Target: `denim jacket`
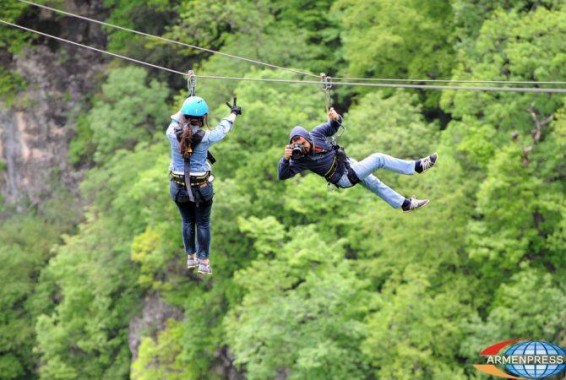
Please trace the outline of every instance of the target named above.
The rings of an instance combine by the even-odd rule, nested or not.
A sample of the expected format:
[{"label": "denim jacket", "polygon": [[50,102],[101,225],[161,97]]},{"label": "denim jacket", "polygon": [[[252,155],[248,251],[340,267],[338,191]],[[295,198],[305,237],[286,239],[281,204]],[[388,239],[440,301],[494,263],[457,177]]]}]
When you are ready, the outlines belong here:
[{"label": "denim jacket", "polygon": [[[203,173],[211,170],[211,166],[207,160],[207,152],[210,146],[222,140],[233,127],[233,122],[227,119],[222,119],[218,126],[211,130],[206,132],[201,142],[194,148],[190,161],[190,167],[191,173]],[[172,119],[166,131],[166,135],[170,142],[171,156],[171,162],[169,168],[173,173],[183,175],[184,173],[184,160],[179,150],[179,143],[174,132],[174,128],[178,126],[178,122]],[[197,130],[200,128],[193,125],[193,129]]]}]

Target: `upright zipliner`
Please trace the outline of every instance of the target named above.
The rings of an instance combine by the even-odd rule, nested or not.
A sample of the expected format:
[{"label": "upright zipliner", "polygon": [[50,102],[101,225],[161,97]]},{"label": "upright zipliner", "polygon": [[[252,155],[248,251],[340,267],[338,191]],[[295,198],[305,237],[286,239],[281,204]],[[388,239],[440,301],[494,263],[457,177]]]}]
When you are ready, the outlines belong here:
[{"label": "upright zipliner", "polygon": [[235,98],[233,105],[229,105],[231,113],[227,117],[221,120],[218,126],[206,132],[203,128],[207,124],[209,109],[206,101],[196,95],[196,77],[191,70],[187,78],[188,82],[189,97],[183,102],[180,110],[172,116],[166,134],[169,140],[171,149],[170,178],[170,196],[178,208],[181,216],[181,226],[184,249],[187,256],[187,268],[193,268],[198,267],[198,272],[204,274],[212,274],[212,269],[209,261],[211,240],[211,226],[210,219],[214,194],[212,182],[214,178],[211,172],[211,165],[215,160],[208,150],[210,146],[222,140],[232,129],[237,115],[241,115],[241,107],[237,106]]},{"label": "upright zipliner", "polygon": [[425,206],[430,202],[426,199],[406,198],[384,184],[372,173],[381,168],[393,171],[400,174],[411,175],[415,173],[422,173],[435,165],[439,155],[435,153],[418,160],[403,160],[381,153],[375,153],[359,162],[347,155],[342,147],[337,144],[334,138],[338,130],[342,125],[342,117],[331,106],[330,91],[332,87],[331,78],[321,73],[321,85],[324,92],[328,121],[316,127],[310,132],[300,126],[293,127],[289,135],[289,143],[285,148],[283,157],[279,160],[278,175],[280,180],[288,179],[306,170],[310,170],[326,179],[328,183],[341,188],[348,188],[360,184],[384,200],[393,208],[400,208],[406,213]]}]

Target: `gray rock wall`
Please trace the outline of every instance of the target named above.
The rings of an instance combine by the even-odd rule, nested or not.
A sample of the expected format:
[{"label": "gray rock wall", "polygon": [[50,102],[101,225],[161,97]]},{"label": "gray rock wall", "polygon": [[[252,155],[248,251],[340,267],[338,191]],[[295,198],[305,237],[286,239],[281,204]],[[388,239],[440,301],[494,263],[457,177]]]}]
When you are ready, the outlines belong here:
[{"label": "gray rock wall", "polygon": [[5,201],[9,204],[16,205],[21,210],[32,204],[36,204],[49,197],[52,191],[56,190],[62,186],[76,193],[76,187],[82,175],[81,171],[69,166],[67,158],[68,146],[74,134],[76,120],[80,113],[88,109],[84,97],[96,89],[96,78],[100,76],[104,68],[100,54],[74,47],[63,46],[55,52],[46,46],[37,46],[26,50],[12,59],[12,69],[24,78],[27,83],[26,89],[18,95],[10,108],[4,103],[0,103],[0,155],[3,169],[0,173],[0,191]]}]

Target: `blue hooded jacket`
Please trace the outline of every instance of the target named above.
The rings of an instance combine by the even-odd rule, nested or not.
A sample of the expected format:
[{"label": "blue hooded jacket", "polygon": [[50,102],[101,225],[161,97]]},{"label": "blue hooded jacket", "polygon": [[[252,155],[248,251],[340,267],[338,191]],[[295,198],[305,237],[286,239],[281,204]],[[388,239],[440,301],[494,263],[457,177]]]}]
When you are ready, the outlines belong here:
[{"label": "blue hooded jacket", "polygon": [[[336,156],[336,152],[332,145],[329,143],[328,138],[334,135],[338,130],[341,124],[341,117],[339,121],[330,120],[316,127],[309,133],[305,128],[298,126],[294,127],[291,131],[289,137],[291,139],[295,136],[300,136],[307,140],[312,146],[310,151],[303,157],[296,160],[281,158],[278,168],[278,176],[280,180],[288,179],[305,170],[310,170],[319,175],[324,177],[330,170]],[[327,180],[331,183],[336,183],[344,173],[344,169],[340,168]]]}]

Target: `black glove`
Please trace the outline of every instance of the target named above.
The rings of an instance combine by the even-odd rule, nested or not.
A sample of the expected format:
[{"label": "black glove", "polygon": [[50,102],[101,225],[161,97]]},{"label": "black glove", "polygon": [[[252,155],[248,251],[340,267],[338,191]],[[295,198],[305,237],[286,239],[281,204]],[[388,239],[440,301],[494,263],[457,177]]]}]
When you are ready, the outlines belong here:
[{"label": "black glove", "polygon": [[234,96],[233,105],[230,105],[227,101],[226,104],[231,110],[231,113],[233,113],[237,115],[242,115],[242,110],[240,106],[237,106],[236,102],[237,98],[235,97]]}]

